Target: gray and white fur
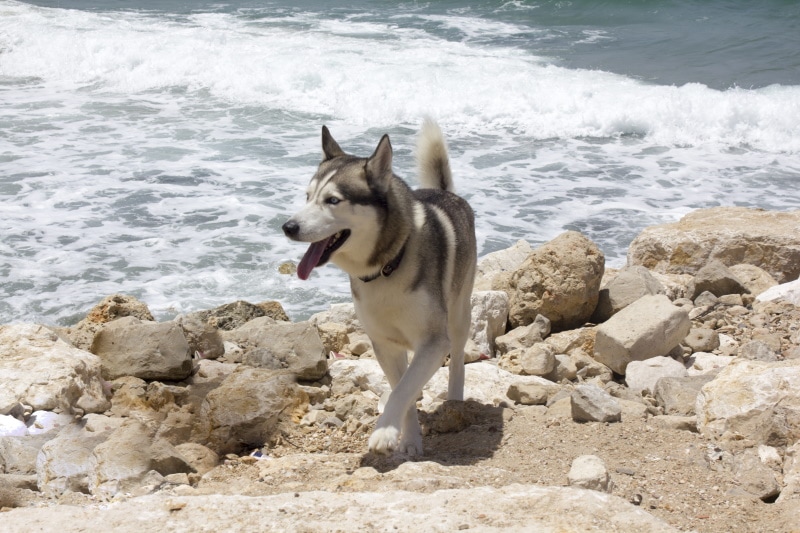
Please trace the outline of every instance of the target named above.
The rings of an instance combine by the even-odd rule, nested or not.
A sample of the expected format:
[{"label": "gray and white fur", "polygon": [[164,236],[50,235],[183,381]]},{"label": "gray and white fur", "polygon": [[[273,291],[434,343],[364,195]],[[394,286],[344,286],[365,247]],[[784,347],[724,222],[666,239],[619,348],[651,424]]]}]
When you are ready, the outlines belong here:
[{"label": "gray and white fur", "polygon": [[[323,125],[322,132],[323,160],[308,186],[306,206],[282,225],[285,234],[293,240],[312,243],[298,266],[298,276],[305,280],[314,268],[331,261],[348,273],[357,314],[374,347],[377,358],[393,390],[369,440],[369,451],[386,454],[395,450],[412,455],[422,454],[422,438],[416,411],[416,401],[423,387],[450,355],[448,399],[463,400],[464,350],[470,328],[470,301],[476,266],[476,244],[473,212],[467,202],[455,194],[445,140],[437,124],[426,119],[420,133],[417,149],[420,189],[413,190],[392,170],[392,149],[388,135],[383,135],[371,157],[361,158],[346,154]],[[414,357],[408,362],[408,350],[414,351]]]}]

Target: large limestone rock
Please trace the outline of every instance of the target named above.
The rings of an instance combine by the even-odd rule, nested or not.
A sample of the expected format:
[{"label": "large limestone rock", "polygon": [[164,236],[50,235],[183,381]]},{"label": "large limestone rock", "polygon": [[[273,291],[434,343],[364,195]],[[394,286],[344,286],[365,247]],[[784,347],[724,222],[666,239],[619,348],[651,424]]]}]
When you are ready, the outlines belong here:
[{"label": "large limestone rock", "polygon": [[722,369],[715,379],[705,385],[698,396],[696,406],[698,430],[709,438],[718,439],[746,439],[756,444],[764,444],[772,446],[790,446],[800,439],[800,360],[790,360],[778,362],[766,362],[738,359]]},{"label": "large limestone rock", "polygon": [[702,293],[707,291],[718,297],[730,294],[742,294],[748,291],[739,279],[721,261],[713,260],[706,265],[699,269],[690,284],[687,290],[687,297],[693,300],[697,298]]},{"label": "large limestone rock", "polygon": [[641,361],[631,361],[626,368],[625,380],[626,384],[630,390],[638,394],[644,391],[650,395],[655,391],[657,383],[664,378],[678,378],[687,376],[687,371],[683,364],[669,357],[659,356]]},{"label": "large limestone rock", "polygon": [[200,311],[190,314],[189,318],[199,320],[214,328],[227,331],[235,329],[242,326],[251,320],[261,317],[268,317],[277,321],[288,321],[289,319],[279,302],[271,301],[254,304],[240,300],[209,310]]},{"label": "large limestone rock", "polygon": [[477,346],[480,353],[489,357],[493,357],[495,353],[495,338],[504,335],[508,316],[508,295],[502,291],[475,291],[471,297],[471,337]]},{"label": "large limestone rock", "polygon": [[[481,291],[490,290],[499,283],[501,285],[505,284],[500,279],[511,275],[527,258],[533,250],[530,244],[524,240],[520,240],[509,248],[490,253],[479,259],[477,266],[476,275],[474,286],[474,291]],[[498,281],[494,281],[497,277]]]},{"label": "large limestone rock", "polygon": [[3,514],[3,525],[10,531],[51,531],[56,524],[70,524],[86,531],[103,531],[111,526],[116,533],[160,533],[166,531],[391,531],[405,532],[420,531],[529,531],[574,533],[590,531],[627,531],[641,533],[671,533],[679,530],[621,498],[605,493],[576,488],[513,484],[502,488],[482,487],[438,490],[431,493],[406,490],[392,490],[381,492],[290,492],[267,496],[200,495],[171,497],[166,504],[161,496],[147,496],[119,502],[107,507],[81,507],[65,505],[52,507],[15,509]]},{"label": "large limestone rock", "polygon": [[75,408],[90,413],[103,412],[111,406],[104,393],[101,376],[101,360],[96,356],[71,346],[58,338],[54,332],[42,326],[30,324],[0,326],[0,415],[9,414],[20,402],[37,410],[49,411],[59,409],[65,412],[73,412]]},{"label": "large limestone rock", "polygon": [[596,323],[602,323],[618,312],[643,296],[647,295],[664,294],[665,288],[647,269],[641,266],[631,266],[621,269],[617,274],[605,287],[600,290],[598,304],[592,317],[592,321]]},{"label": "large limestone rock", "polygon": [[295,374],[298,379],[314,381],[321,378],[327,373],[327,355],[317,328],[310,322],[289,323],[285,322],[275,322],[268,317],[253,319],[241,327],[223,334],[226,340],[237,343],[245,349],[243,362],[251,366],[276,370],[285,369]]},{"label": "large limestone rock", "polygon": [[639,361],[667,354],[684,339],[689,332],[691,325],[687,312],[671,303],[665,295],[654,295],[641,298],[618,313],[606,322],[597,327],[594,346],[594,358],[619,374],[625,374],[628,363],[632,361]]},{"label": "large limestone rock", "polygon": [[598,302],[600,284],[604,271],[604,256],[596,244],[578,232],[568,231],[535,250],[510,277],[507,286],[493,287],[508,291],[510,302],[509,321],[512,327],[530,324],[540,313],[551,321],[553,329],[557,331],[579,327],[589,320]]},{"label": "large limestone rock", "polygon": [[179,324],[175,322],[156,323],[143,321],[131,316],[118,319],[105,325],[96,335],[90,350],[101,358],[103,377],[109,381],[124,376],[134,376],[142,379],[155,380],[182,380],[189,376],[193,368],[190,347]]},{"label": "large limestone rock", "polygon": [[86,317],[73,327],[66,329],[66,334],[69,340],[75,347],[89,351],[95,335],[105,324],[120,318],[131,316],[144,321],[155,321],[147,305],[133,296],[121,294],[114,294],[106,297],[90,310]]},{"label": "large limestone rock", "polygon": [[778,300],[782,300],[791,303],[796,306],[800,307],[800,279],[771,287],[758,295],[757,300],[763,302]]},{"label": "large limestone rock", "polygon": [[247,447],[253,448],[263,446],[272,435],[280,423],[291,418],[295,409],[307,403],[307,398],[298,387],[291,376],[284,372],[242,366],[227,377],[220,386],[209,393],[203,402],[192,433],[193,441],[206,445],[215,452],[221,454],[238,452]]},{"label": "large limestone rock", "polygon": [[651,270],[675,274],[694,274],[714,258],[729,267],[742,263],[752,264],[764,269],[780,283],[797,279],[800,275],[800,211],[780,212],[740,207],[717,207],[692,212],[676,222],[646,228],[631,244],[628,251],[628,265],[642,265]]}]

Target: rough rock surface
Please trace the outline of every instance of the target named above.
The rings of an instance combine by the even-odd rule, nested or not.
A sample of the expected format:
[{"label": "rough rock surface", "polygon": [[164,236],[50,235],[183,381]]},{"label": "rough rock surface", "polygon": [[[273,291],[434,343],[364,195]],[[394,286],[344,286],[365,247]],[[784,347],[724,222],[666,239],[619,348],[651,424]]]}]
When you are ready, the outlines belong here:
[{"label": "rough rock surface", "polygon": [[641,266],[629,266],[620,270],[613,279],[606,284],[600,291],[597,306],[591,318],[594,323],[602,323],[621,310],[645,295],[663,294],[665,290],[662,284],[645,268]]},{"label": "rough rock surface", "polygon": [[58,338],[54,332],[42,326],[27,324],[0,326],[0,373],[2,384],[0,388],[0,415],[8,414],[20,403],[30,406],[32,411],[40,410],[47,411],[58,409],[69,412],[76,408],[86,412],[104,412],[110,405],[102,385],[100,359],[96,356],[73,347]]},{"label": "rough rock surface", "polygon": [[677,222],[649,227],[634,239],[628,250],[628,265],[641,265],[658,272],[677,274],[694,274],[714,258],[727,266],[745,263],[756,265],[769,273],[780,283],[797,279],[800,275],[800,211],[780,212],[740,207],[717,207],[693,211]]},{"label": "rough rock surface", "polygon": [[508,292],[510,305],[509,320],[512,328],[529,324],[540,314],[548,318],[556,331],[578,327],[589,320],[597,304],[600,285],[604,270],[604,256],[596,244],[578,232],[568,231],[536,249],[510,277],[507,286],[499,287]]},{"label": "rough rock surface", "polygon": [[645,360],[653,357],[666,355],[684,339],[690,330],[691,324],[686,311],[673,305],[666,296],[662,295],[644,296],[615,315],[606,322],[598,326],[594,346],[594,358],[619,374],[624,375],[629,362]]}]

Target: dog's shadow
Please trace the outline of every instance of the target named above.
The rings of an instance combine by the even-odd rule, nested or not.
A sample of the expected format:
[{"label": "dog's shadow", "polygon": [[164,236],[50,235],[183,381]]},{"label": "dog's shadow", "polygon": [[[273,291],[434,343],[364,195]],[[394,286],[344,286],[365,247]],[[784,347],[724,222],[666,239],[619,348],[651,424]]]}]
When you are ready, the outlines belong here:
[{"label": "dog's shadow", "polygon": [[424,455],[412,457],[397,453],[387,456],[370,453],[365,454],[361,460],[361,466],[370,466],[383,473],[393,470],[407,461],[432,461],[444,465],[471,465],[480,460],[492,457],[502,441],[504,421],[503,414],[505,408],[480,403],[473,400],[465,401],[446,401],[433,412],[418,411],[418,415],[423,431]]}]

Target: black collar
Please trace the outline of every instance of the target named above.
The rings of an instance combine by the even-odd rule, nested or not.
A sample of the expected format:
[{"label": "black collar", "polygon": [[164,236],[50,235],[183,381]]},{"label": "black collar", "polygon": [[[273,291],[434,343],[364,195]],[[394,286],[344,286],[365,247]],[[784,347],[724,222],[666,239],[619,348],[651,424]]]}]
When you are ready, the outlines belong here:
[{"label": "black collar", "polygon": [[381,276],[388,277],[397,269],[403,257],[405,249],[405,243],[397,255],[380,270],[376,273],[368,276],[363,277],[359,277],[360,280],[366,283],[374,280]]}]

